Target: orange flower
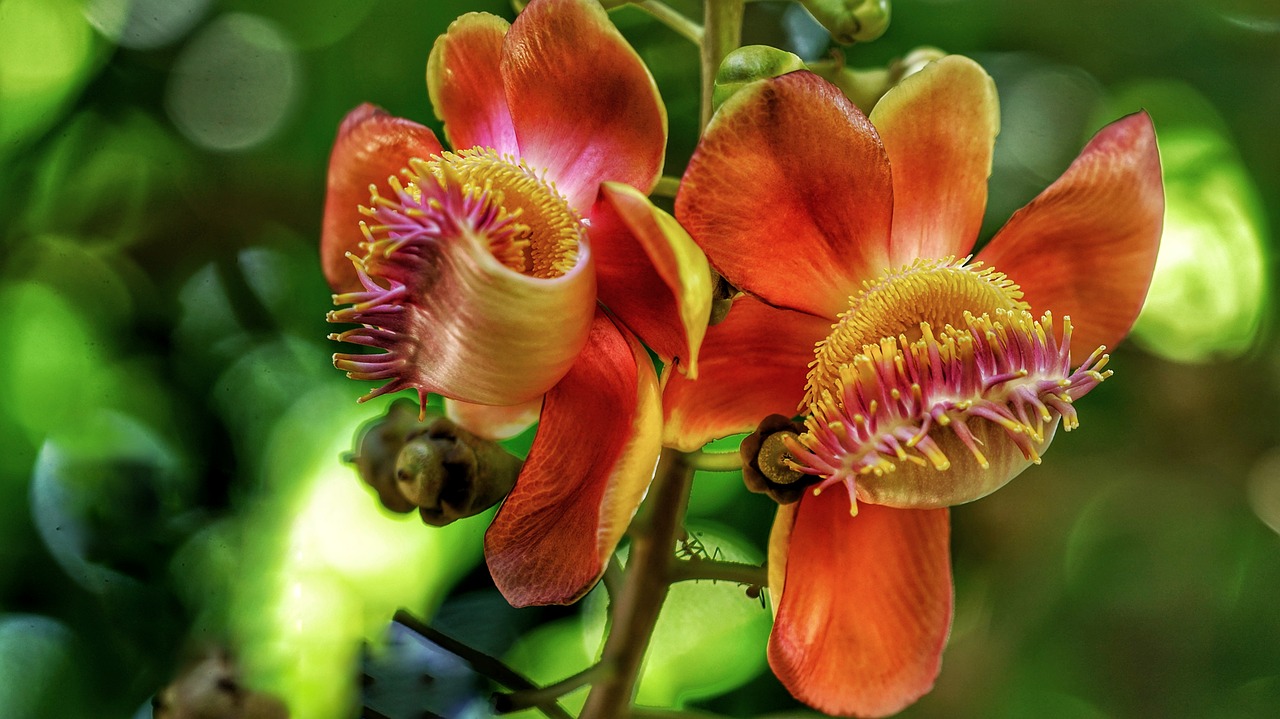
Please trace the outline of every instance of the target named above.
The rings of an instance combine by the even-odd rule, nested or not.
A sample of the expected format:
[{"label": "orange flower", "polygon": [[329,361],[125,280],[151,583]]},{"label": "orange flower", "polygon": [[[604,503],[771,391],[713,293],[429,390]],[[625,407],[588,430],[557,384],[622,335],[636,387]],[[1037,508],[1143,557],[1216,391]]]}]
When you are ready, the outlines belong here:
[{"label": "orange flower", "polygon": [[660,177],[666,140],[666,113],[648,70],[594,0],[533,0],[512,25],[493,15],[473,13],[461,16],[435,44],[427,65],[428,92],[454,151],[445,151],[429,129],[365,104],[344,120],[331,156],[321,252],[326,276],[346,308],[330,313],[330,321],[361,325],[332,338],[385,350],[379,354],[336,354],[334,364],[354,378],[387,381],[364,398],[404,389],[444,394],[456,419],[479,435],[511,435],[540,415],[541,425],[521,474],[486,535],[486,558],[500,591],[515,605],[573,602],[596,582],[646,490],[661,448],[659,392],[652,363],[633,331],[667,361],[692,376],[710,304],[710,277],[705,257],[673,220],[644,198]]},{"label": "orange flower", "polygon": [[815,489],[779,509],[770,541],[769,568],[777,615],[768,653],[773,670],[796,697],[833,715],[881,716],[899,711],[932,688],[952,617],[948,507],[992,492],[1041,457],[1060,421],[1070,430],[1076,420],[1071,403],[1102,380],[1105,356],[1094,348],[1123,339],[1144,302],[1162,232],[1163,192],[1154,134],[1146,114],[1131,115],[1102,129],[1060,179],[1011,219],[973,261],[969,258],[981,224],[998,114],[994,85],[978,64],[954,55],[933,63],[885,95],[867,119],[830,84],[804,71],[757,83],[731,97],[713,120],[682,182],[676,213],[720,273],[747,293],[705,338],[697,383],[671,375],[664,390],[665,442],[689,450],[715,437],[752,430],[767,414],[806,415],[805,431],[787,440],[791,470],[817,476]]}]

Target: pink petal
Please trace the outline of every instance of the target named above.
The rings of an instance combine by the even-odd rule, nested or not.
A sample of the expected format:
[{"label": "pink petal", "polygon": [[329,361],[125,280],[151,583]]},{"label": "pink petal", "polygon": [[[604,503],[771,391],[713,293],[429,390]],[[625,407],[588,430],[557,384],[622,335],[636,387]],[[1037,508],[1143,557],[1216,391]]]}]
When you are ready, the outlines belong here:
[{"label": "pink petal", "polygon": [[451,420],[476,435],[486,439],[495,440],[509,439],[522,433],[538,421],[544,398],[539,397],[528,402],[509,406],[494,406],[474,404],[448,399],[444,401],[446,416]]},{"label": "pink petal", "polygon": [[539,430],[515,488],[502,506],[486,536],[486,559],[498,588],[513,606],[572,603],[585,594],[599,579],[650,483],[661,448],[661,412],[656,376],[646,351],[633,336],[598,311],[586,346],[567,376],[547,394]]},{"label": "pink petal", "polygon": [[665,418],[664,443],[684,451],[693,451],[713,439],[736,433],[752,431],[765,416],[776,413],[792,417],[803,397],[808,363],[814,358],[814,344],[830,331],[831,322],[805,314],[771,307],[748,297],[738,299],[724,321],[709,328],[700,353],[698,380],[691,380],[676,373],[666,372],[663,399]]},{"label": "pink petal", "polygon": [[880,136],[890,160],[893,184],[893,237],[890,258],[894,266],[907,265],[917,257],[936,258],[968,255],[979,233],[987,198],[987,180],[991,171],[993,143],[999,128],[999,108],[994,82],[978,64],[963,56],[954,55],[940,58],[892,89],[877,103],[869,116]]},{"label": "pink petal", "polygon": [[452,146],[458,150],[481,146],[493,148],[501,153],[519,156],[519,149],[500,72],[501,56],[504,39],[510,27],[506,20],[487,13],[468,13],[455,20],[435,42],[428,60],[426,75],[430,98],[437,117],[445,123],[445,133]]},{"label": "pink petal", "polygon": [[383,354],[335,354],[335,365],[356,379],[388,381],[365,398],[409,388],[477,404],[512,405],[535,401],[569,372],[588,336],[596,309],[595,276],[590,250],[585,244],[580,248],[576,264],[561,276],[549,279],[522,275],[499,262],[489,249],[489,238],[508,230],[506,218],[487,210],[486,198],[455,185],[445,189],[430,184],[422,188],[423,199],[414,201],[417,214],[396,216],[406,226],[396,239],[381,239],[363,261],[363,291],[335,296],[336,302],[352,306],[329,313],[330,322],[361,325],[337,335],[333,339],[386,350]]},{"label": "pink petal", "polygon": [[942,652],[949,634],[953,604],[949,552],[949,509],[903,510],[862,504],[856,517],[850,517],[847,496],[833,491],[818,498],[809,493],[800,502],[789,537],[786,580],[769,645],[769,663],[782,683],[800,700],[824,712],[844,716],[881,717],[899,712],[931,689],[940,668]]},{"label": "pink petal", "polygon": [[1119,119],[1101,130],[1059,179],[1011,218],[977,258],[999,269],[1022,286],[1026,300],[1037,314],[1050,309],[1056,316],[1069,316],[1073,322],[1072,361],[1081,362],[1099,345],[1114,347],[1128,332],[1142,307],[1154,268],[1162,230],[1164,195],[1155,131],[1146,112]]},{"label": "pink petal", "polygon": [[697,378],[697,354],[707,327],[711,303],[711,276],[706,257],[675,219],[655,206],[640,192],[628,185],[610,182],[602,184],[600,198],[592,209],[590,239],[596,262],[599,299],[667,363],[673,363],[691,379]]},{"label": "pink petal", "polygon": [[389,176],[398,175],[413,157],[426,159],[441,151],[441,146],[430,129],[407,120],[395,117],[370,104],[363,104],[349,113],[341,124],[330,158],[320,251],[323,270],[334,292],[348,292],[361,287],[352,263],[345,255],[349,252],[357,253],[358,245],[365,240],[359,224],[364,218],[358,211],[359,206],[369,204],[371,183],[384,187]]},{"label": "pink petal", "polygon": [[892,204],[892,188],[888,161],[872,123],[833,85],[803,70],[753,84],[731,96],[715,115],[686,171],[676,203],[676,216],[708,255],[712,265],[737,286],[773,305],[833,318],[847,307],[849,296],[859,291],[862,280],[874,278],[887,268]]},{"label": "pink petal", "polygon": [[663,165],[667,132],[666,113],[654,81],[644,64],[614,26],[596,0],[543,0],[529,5],[514,22],[503,49],[502,74],[522,156],[533,167],[545,169],[572,206],[585,213],[595,200],[599,183],[608,180],[624,182],[647,193],[657,183]]}]

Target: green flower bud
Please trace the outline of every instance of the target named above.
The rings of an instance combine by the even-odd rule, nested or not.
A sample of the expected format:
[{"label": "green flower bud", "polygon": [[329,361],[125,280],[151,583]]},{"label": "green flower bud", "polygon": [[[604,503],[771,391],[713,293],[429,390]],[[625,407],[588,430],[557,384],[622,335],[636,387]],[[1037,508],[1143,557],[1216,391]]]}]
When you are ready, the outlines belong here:
[{"label": "green flower bud", "polygon": [[770,46],[760,45],[750,45],[736,49],[727,56],[721,64],[717,73],[713,95],[713,104],[717,107],[738,90],[752,82],[789,73],[798,70],[805,69],[805,63],[796,55]]},{"label": "green flower bud", "polygon": [[879,38],[887,29],[890,18],[890,0],[800,0],[801,4],[831,33],[833,39],[838,43],[846,45],[858,42],[868,42]]}]

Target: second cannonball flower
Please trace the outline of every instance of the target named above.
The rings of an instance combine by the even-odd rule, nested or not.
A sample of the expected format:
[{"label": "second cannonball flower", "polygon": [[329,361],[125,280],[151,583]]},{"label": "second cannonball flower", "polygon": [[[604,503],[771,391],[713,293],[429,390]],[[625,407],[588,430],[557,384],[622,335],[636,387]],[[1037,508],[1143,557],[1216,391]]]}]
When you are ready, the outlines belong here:
[{"label": "second cannonball flower", "polygon": [[405,389],[444,395],[459,422],[480,436],[502,437],[540,417],[540,427],[523,470],[486,535],[486,558],[499,588],[514,605],[571,602],[597,581],[647,487],[661,447],[658,388],[653,366],[637,335],[668,363],[693,376],[710,303],[710,276],[705,257],[670,216],[651,206],[645,196],[661,176],[667,129],[665,111],[650,73],[595,0],[532,0],[513,24],[485,12],[463,15],[437,40],[428,59],[426,77],[431,102],[453,150],[445,150],[430,129],[364,104],[343,121],[331,158],[321,251],[324,269],[341,309],[330,313],[330,321],[359,325],[332,337],[382,351],[374,354],[337,353],[334,364],[353,378],[384,381],[365,398]]},{"label": "second cannonball flower", "polygon": [[777,611],[768,654],[773,671],[796,697],[830,714],[879,717],[897,712],[929,690],[938,672],[952,617],[948,507],[989,494],[1040,459],[1057,429],[1077,424],[1073,403],[1106,378],[1104,349],[1125,336],[1144,302],[1162,233],[1163,191],[1154,131],[1145,113],[1123,118],[1100,131],[1059,179],[1013,217],[975,257],[971,255],[981,224],[999,114],[993,82],[975,62],[953,55],[932,63],[887,93],[867,118],[833,86],[810,73],[796,72],[750,85],[731,97],[714,117],[684,177],[676,204],[677,216],[724,277],[745,292],[724,321],[707,331],[697,383],[670,376],[664,392],[666,442],[690,451],[715,437],[753,430],[762,487],[782,502],[770,538],[769,573]]}]

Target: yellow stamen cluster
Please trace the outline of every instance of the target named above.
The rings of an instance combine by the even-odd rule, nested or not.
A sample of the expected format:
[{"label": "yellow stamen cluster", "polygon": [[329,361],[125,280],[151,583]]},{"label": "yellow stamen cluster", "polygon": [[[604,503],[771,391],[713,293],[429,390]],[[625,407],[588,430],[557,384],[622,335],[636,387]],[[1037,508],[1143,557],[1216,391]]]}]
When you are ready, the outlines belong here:
[{"label": "yellow stamen cluster", "polygon": [[808,376],[805,406],[821,401],[822,392],[833,390],[839,383],[841,368],[847,365],[868,346],[903,334],[909,342],[920,338],[922,325],[937,327],[964,325],[966,311],[1028,310],[1019,287],[1002,273],[980,263],[966,264],[970,258],[947,257],[943,259],[918,259],[911,264],[885,273],[876,280],[864,282],[864,290],[850,299],[850,307],[839,316],[828,337],[818,343]]},{"label": "yellow stamen cluster", "polygon": [[[377,219],[379,207],[414,216],[423,214],[423,209],[411,206],[422,202],[425,183],[434,181],[443,193],[458,187],[465,197],[479,200],[496,215],[499,225],[509,226],[513,231],[485,237],[494,257],[511,269],[531,277],[552,278],[561,276],[577,263],[579,249],[584,233],[580,217],[551,183],[524,161],[488,148],[476,148],[433,155],[430,160],[412,159],[402,173],[408,184],[403,184],[398,177],[388,178],[396,197],[381,197],[375,186],[371,187],[372,207],[360,209],[364,215]],[[395,228],[384,223],[365,227],[366,238],[371,242]],[[427,206],[437,202],[434,191],[427,193]]]}]

